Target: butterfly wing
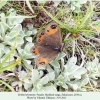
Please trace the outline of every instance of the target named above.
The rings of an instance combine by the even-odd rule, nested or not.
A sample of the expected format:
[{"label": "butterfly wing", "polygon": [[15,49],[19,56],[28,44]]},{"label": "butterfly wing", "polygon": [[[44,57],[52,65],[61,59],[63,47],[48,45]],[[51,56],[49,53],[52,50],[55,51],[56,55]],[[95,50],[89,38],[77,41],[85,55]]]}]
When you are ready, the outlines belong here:
[{"label": "butterfly wing", "polygon": [[37,35],[37,39],[36,40],[38,44],[37,46],[33,46],[31,49],[31,53],[35,56],[38,56],[36,60],[36,64],[40,66],[44,66],[54,59],[58,54],[62,46],[62,39],[60,30],[57,23],[53,22],[49,23],[51,24],[48,24],[46,28],[42,32]]},{"label": "butterfly wing", "polygon": [[57,56],[59,52],[49,48],[46,48],[42,46],[33,46],[31,49],[31,53],[36,56],[38,56],[36,60],[36,64],[39,66],[44,66],[48,64],[50,62]]},{"label": "butterfly wing", "polygon": [[45,45],[44,41],[46,37],[45,31],[44,30],[38,34],[36,40],[36,42],[40,45]]},{"label": "butterfly wing", "polygon": [[45,46],[49,46],[53,48],[61,48],[62,46],[62,39],[60,30],[57,23],[53,22],[49,23],[51,24],[48,24],[46,28],[45,27],[45,31],[44,29],[39,35],[38,33],[37,39],[37,43],[40,45]]}]

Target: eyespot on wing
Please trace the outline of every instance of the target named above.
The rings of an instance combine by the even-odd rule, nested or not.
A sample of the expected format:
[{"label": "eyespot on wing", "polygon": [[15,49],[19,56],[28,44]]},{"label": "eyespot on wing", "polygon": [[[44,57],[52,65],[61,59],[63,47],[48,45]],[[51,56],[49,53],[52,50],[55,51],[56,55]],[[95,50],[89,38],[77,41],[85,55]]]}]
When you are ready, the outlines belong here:
[{"label": "eyespot on wing", "polygon": [[40,55],[39,52],[39,47],[38,46],[34,46],[30,49],[30,53],[31,52],[33,56],[39,56]]},{"label": "eyespot on wing", "polygon": [[42,32],[38,34],[37,39],[36,38],[37,43],[41,43],[45,37],[45,32],[43,30]]},{"label": "eyespot on wing", "polygon": [[36,64],[39,66],[44,66],[48,64],[48,60],[46,58],[40,57],[38,59],[37,57]]},{"label": "eyespot on wing", "polygon": [[45,32],[49,35],[56,34],[54,33],[58,32],[59,28],[57,24],[57,23],[52,22],[46,27]]}]

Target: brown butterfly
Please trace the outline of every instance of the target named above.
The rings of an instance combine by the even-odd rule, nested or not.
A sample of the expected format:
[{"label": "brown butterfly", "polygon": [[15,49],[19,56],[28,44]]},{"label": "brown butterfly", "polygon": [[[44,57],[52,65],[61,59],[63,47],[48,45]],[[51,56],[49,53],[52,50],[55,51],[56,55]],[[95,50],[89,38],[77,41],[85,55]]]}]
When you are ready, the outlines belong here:
[{"label": "brown butterfly", "polygon": [[37,35],[37,40],[36,38],[37,45],[33,46],[30,51],[31,51],[31,53],[35,56],[37,56],[36,60],[36,64],[39,66],[44,66],[48,64],[50,62],[57,56],[60,51],[61,53],[62,43],[62,39],[60,29],[58,26],[59,25],[55,22],[51,22],[51,23],[47,25],[45,29],[40,33]]}]

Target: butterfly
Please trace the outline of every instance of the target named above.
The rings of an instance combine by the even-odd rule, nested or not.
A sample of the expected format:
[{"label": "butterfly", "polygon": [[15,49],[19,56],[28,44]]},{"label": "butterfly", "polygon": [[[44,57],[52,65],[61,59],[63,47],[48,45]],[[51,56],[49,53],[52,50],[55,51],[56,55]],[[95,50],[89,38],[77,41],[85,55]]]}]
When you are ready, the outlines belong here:
[{"label": "butterfly", "polygon": [[33,55],[37,57],[36,60],[36,65],[40,66],[44,66],[46,65],[54,59],[56,58],[56,57],[59,53],[60,51],[61,53],[62,45],[62,39],[60,29],[57,23],[53,21],[54,22],[49,23],[43,31],[38,34],[36,39],[37,45],[33,46],[30,50],[30,51],[32,54]]}]

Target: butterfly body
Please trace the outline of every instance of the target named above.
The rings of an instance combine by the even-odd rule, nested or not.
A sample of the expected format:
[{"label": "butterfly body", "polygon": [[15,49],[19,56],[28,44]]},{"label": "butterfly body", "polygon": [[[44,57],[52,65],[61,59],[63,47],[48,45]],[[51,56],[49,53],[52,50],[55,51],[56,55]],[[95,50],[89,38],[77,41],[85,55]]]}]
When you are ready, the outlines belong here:
[{"label": "butterfly body", "polygon": [[32,47],[31,49],[31,53],[35,56],[37,56],[36,63],[36,64],[40,66],[44,66],[54,59],[58,54],[60,51],[61,53],[62,44],[62,40],[60,30],[57,23],[53,22],[49,23],[51,24],[48,24],[46,28],[42,32],[37,35],[37,40],[36,38],[37,45]]}]

